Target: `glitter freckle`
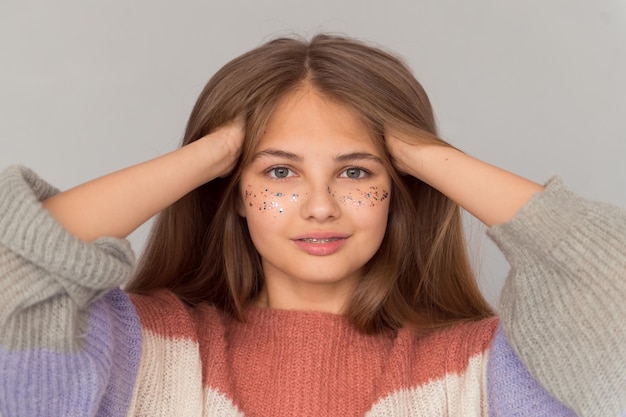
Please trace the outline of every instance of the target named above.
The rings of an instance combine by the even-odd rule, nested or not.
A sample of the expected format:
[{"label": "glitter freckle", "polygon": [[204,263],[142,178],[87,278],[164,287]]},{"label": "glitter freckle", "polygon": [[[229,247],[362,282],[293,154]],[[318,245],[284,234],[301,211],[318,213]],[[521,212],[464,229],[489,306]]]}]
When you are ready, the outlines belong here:
[{"label": "glitter freckle", "polygon": [[381,190],[377,187],[371,186],[368,191],[362,190],[358,188],[355,188],[355,192],[359,195],[357,196],[353,195],[351,191],[346,195],[338,197],[338,200],[341,204],[348,205],[348,204],[357,207],[365,207],[363,206],[376,207],[377,202],[381,202],[388,198],[389,194],[386,190]]}]

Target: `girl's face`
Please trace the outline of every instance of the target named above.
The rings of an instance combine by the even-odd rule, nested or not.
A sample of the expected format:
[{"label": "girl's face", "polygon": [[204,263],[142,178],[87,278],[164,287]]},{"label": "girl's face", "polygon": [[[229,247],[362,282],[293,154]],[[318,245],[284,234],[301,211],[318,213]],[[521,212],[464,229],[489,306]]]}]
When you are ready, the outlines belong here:
[{"label": "girl's face", "polygon": [[351,109],[323,97],[310,87],[306,86],[293,92],[281,101],[271,117],[255,151],[253,160],[243,171],[240,183],[241,205],[238,213],[246,218],[251,238],[262,259],[266,285],[265,291],[290,289],[305,297],[323,288],[348,296],[361,275],[363,267],[377,251],[385,234],[389,208],[391,180],[381,161],[381,156],[366,130]]}]

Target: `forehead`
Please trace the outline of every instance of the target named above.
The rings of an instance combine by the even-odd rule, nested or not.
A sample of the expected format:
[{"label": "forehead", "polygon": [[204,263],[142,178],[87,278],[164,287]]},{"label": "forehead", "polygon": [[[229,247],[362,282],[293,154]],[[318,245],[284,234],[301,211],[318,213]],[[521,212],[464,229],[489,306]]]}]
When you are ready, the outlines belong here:
[{"label": "forehead", "polygon": [[372,133],[363,122],[356,111],[348,106],[325,96],[309,86],[303,86],[291,92],[280,100],[268,120],[264,132],[256,146],[256,152],[268,148],[297,148],[323,150],[330,150],[334,149],[338,152],[344,149],[358,149],[379,155]]}]

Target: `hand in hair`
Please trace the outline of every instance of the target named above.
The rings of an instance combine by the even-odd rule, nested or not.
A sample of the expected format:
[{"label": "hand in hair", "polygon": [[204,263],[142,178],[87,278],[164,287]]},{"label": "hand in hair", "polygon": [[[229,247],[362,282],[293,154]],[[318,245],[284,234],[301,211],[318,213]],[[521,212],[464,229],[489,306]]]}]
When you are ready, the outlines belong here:
[{"label": "hand in hair", "polygon": [[421,138],[411,137],[397,130],[387,129],[385,136],[386,145],[397,169],[402,172],[413,176],[443,193],[488,226],[503,223],[511,219],[534,194],[543,190],[541,185],[474,158],[442,142],[437,143],[433,138]]},{"label": "hand in hair", "polygon": [[[245,119],[243,115],[239,115],[238,117],[213,132],[199,139],[198,142],[205,142],[209,143],[218,158],[213,158],[213,162],[209,169],[212,177],[205,182],[217,177],[224,177],[228,176],[236,165],[241,153],[242,146],[245,133]],[[214,174],[217,170],[217,175]]]},{"label": "hand in hair", "polygon": [[92,241],[104,236],[123,238],[149,219],[194,189],[215,178],[226,175],[233,169],[240,155],[244,134],[244,124],[243,117],[239,117],[200,139],[170,153],[98,178],[56,195],[43,202],[44,207],[72,234],[84,241]]},{"label": "hand in hair", "polygon": [[[385,143],[396,169],[401,173],[411,175],[421,180],[420,173],[423,162],[419,150],[426,145],[422,139],[417,137],[411,136],[396,129],[388,128],[385,131]],[[432,142],[432,139],[428,138],[427,142]]]}]

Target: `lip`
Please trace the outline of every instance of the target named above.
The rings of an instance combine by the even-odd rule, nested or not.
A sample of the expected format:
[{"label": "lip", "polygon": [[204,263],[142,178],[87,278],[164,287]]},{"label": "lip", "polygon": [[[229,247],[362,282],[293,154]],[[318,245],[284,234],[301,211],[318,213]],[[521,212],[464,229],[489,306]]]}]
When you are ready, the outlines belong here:
[{"label": "lip", "polygon": [[[350,236],[346,234],[335,232],[312,232],[292,238],[292,241],[301,249],[309,255],[320,256],[325,256],[330,255],[338,251],[346,242]],[[316,243],[309,240],[330,240],[326,242],[318,242]]]}]

